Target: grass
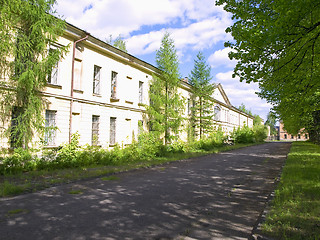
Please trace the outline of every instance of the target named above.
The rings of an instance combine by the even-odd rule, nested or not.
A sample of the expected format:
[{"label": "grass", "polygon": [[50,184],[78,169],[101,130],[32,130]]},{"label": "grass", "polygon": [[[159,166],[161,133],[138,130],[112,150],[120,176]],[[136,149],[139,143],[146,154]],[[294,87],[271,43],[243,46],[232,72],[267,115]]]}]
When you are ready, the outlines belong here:
[{"label": "grass", "polygon": [[69,194],[75,195],[79,194],[83,194],[83,191],[78,189],[73,189],[69,191]]},{"label": "grass", "polygon": [[84,168],[77,168],[54,170],[50,170],[32,171],[23,173],[0,176],[0,197],[18,195],[23,193],[39,191],[48,187],[65,183],[69,183],[78,180],[99,177],[103,177],[102,180],[119,180],[114,176],[110,176],[116,173],[132,170],[132,169],[145,168],[163,164],[174,161],[192,158],[214,153],[250,146],[256,144],[237,144],[235,145],[230,145],[222,146],[211,151],[184,152],[182,153],[171,153],[164,157],[160,157],[150,160],[123,163],[115,166],[109,166],[95,165]]},{"label": "grass", "polygon": [[114,175],[109,176],[103,177],[102,176],[101,180],[106,181],[115,181],[120,180],[120,178]]},{"label": "grass", "polygon": [[320,146],[307,142],[293,142],[292,147],[287,159],[281,178],[280,182],[276,191],[271,210],[267,217],[266,221],[263,225],[263,230],[265,234],[278,239],[308,239],[313,240],[320,239]]}]

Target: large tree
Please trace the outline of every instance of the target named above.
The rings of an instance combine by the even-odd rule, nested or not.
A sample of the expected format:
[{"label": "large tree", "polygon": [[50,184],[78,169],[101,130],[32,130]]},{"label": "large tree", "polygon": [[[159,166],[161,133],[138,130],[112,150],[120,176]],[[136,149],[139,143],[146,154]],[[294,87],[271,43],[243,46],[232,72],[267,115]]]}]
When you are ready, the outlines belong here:
[{"label": "large tree", "polygon": [[47,82],[47,76],[51,74],[52,69],[60,59],[66,48],[62,47],[55,47],[55,51],[49,51],[49,46],[53,44],[57,41],[57,37],[63,33],[64,26],[64,22],[51,15],[53,12],[53,5],[56,0],[0,0],[0,82],[1,86],[0,99],[0,116],[4,124],[8,124],[8,128],[3,132],[11,141],[11,145],[14,147],[22,146],[27,148],[29,143],[36,132],[40,134],[44,133],[44,126],[43,111],[46,105],[46,102],[41,94]]},{"label": "large tree", "polygon": [[193,87],[193,103],[191,120],[191,124],[195,129],[195,136],[199,136],[200,139],[212,131],[213,123],[213,106],[214,104],[212,100],[214,98],[212,97],[215,87],[211,82],[212,79],[211,74],[211,70],[210,66],[206,64],[205,58],[202,52],[199,52],[196,57],[194,61],[194,67],[189,77],[190,79],[190,83]]},{"label": "large tree", "polygon": [[277,1],[265,0],[217,0],[217,4],[224,4],[224,9],[233,14],[234,24],[226,30],[233,35],[234,41],[226,43],[226,46],[231,47],[234,51],[230,53],[229,58],[239,60],[234,70],[234,76],[238,76],[241,81],[252,82],[259,82],[261,90],[260,96],[266,99],[275,106],[274,109],[278,117],[282,119],[287,129],[291,131],[305,127],[320,137],[319,124],[315,125],[320,117],[320,93],[320,67],[320,2],[312,0],[281,0]]},{"label": "large tree", "polygon": [[163,37],[160,48],[156,53],[156,63],[159,70],[160,70],[159,75],[153,75],[153,79],[150,84],[149,96],[150,98],[150,104],[147,108],[147,112],[149,119],[150,129],[160,134],[158,136],[164,136],[165,144],[168,144],[178,133],[183,119],[182,114],[184,104],[183,100],[178,92],[178,88],[180,84],[179,67],[179,63],[173,39],[171,38],[169,33],[166,32]]}]

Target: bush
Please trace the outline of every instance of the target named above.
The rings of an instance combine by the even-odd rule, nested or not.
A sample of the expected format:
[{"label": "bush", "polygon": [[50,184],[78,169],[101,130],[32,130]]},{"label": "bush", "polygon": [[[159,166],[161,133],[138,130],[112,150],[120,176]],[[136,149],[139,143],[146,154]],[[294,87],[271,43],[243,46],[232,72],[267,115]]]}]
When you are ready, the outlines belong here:
[{"label": "bush", "polygon": [[267,130],[265,126],[263,125],[257,125],[253,127],[254,137],[255,142],[263,142],[267,137]]},{"label": "bush", "polygon": [[232,132],[231,136],[234,140],[235,143],[254,143],[254,134],[253,130],[246,125],[245,124],[242,128],[238,127],[237,129]]}]

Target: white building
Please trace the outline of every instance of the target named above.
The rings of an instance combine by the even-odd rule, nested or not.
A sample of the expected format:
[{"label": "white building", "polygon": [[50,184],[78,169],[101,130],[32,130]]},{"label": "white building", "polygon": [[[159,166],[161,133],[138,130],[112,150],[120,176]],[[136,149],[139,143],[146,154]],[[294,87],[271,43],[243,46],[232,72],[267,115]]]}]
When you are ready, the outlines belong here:
[{"label": "white building", "polygon": [[[123,144],[130,144],[133,136],[137,136],[139,132],[139,122],[143,123],[146,130],[147,128],[144,119],[145,109],[142,104],[148,104],[149,100],[148,93],[149,83],[153,75],[160,71],[155,67],[102,41],[67,23],[66,33],[59,40],[56,48],[60,45],[69,46],[69,51],[53,70],[47,86],[43,93],[50,103],[45,113],[46,126],[56,126],[57,130],[46,136],[46,143],[48,147],[55,147],[67,142],[71,134],[76,132],[80,133],[80,144],[96,144],[105,147],[112,146],[116,143]],[[251,127],[253,123],[253,117],[239,110],[231,105],[220,83],[213,96],[215,104],[214,110],[215,114],[215,124],[220,125],[226,133],[231,132],[234,128],[245,124]],[[190,98],[192,86],[181,80],[180,94],[186,99]],[[88,37],[78,43],[73,54],[74,41]],[[9,145],[8,140],[2,139],[2,146]],[[187,133],[182,133],[180,137],[185,141]],[[71,70],[74,61],[74,71]],[[186,117],[188,113],[186,105]]]}]

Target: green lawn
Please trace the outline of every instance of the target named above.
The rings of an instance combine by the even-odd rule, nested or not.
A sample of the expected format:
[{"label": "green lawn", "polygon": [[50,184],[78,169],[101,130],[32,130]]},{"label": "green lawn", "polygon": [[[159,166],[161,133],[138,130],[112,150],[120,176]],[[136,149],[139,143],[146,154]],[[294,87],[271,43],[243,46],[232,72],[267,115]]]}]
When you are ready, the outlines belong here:
[{"label": "green lawn", "polygon": [[266,221],[262,226],[265,234],[278,239],[308,239],[313,240],[320,239],[320,146],[307,142],[293,142],[292,147],[287,159],[286,164],[283,169],[281,180],[275,193],[275,197],[272,203],[272,210],[268,213]]}]

